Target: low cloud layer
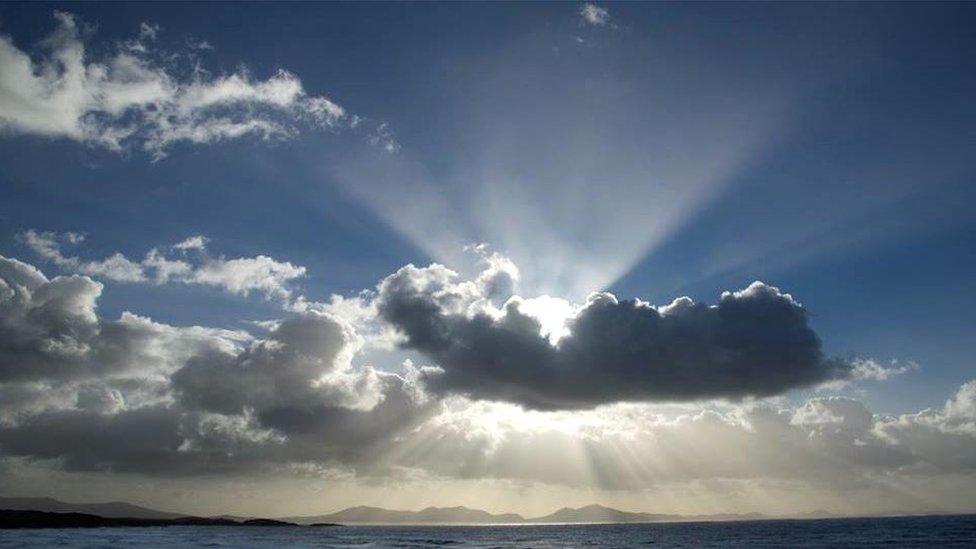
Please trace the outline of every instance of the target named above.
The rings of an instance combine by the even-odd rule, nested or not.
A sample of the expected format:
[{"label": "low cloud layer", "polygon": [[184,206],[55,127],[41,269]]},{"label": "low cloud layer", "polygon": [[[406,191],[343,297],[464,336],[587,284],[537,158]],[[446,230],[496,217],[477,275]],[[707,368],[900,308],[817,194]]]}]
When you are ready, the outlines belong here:
[{"label": "low cloud layer", "polygon": [[642,490],[666,485],[717,480],[776,480],[808,483],[839,492],[900,483],[906,479],[971,473],[976,470],[976,416],[972,407],[976,397],[976,381],[965,384],[942,408],[895,416],[873,414],[860,400],[844,397],[816,397],[795,408],[762,403],[723,410],[710,409],[667,416],[642,405],[623,405],[586,412],[525,413],[505,404],[456,402],[438,417],[425,423],[399,457],[404,464],[446,476],[461,478],[502,478],[608,490]]},{"label": "low cloud layer", "polygon": [[[175,327],[127,312],[117,320],[102,319],[96,308],[103,286],[84,274],[49,278],[31,264],[0,257],[0,459],[83,474],[128,473],[154,477],[315,477],[353,476],[374,484],[413,482],[421,479],[492,480],[590,490],[633,491],[705,482],[779,482],[842,493],[882,489],[973,473],[976,468],[976,381],[965,384],[942,407],[900,415],[873,414],[861,401],[844,397],[816,397],[794,407],[768,403],[697,405],[677,412],[618,401],[765,394],[840,376],[879,380],[901,369],[861,360],[846,371],[823,359],[801,307],[789,296],[761,283],[724,295],[717,306],[705,307],[681,299],[666,307],[619,301],[603,293],[568,311],[528,299],[500,299],[497,289],[517,286],[517,269],[497,256],[485,255],[485,272],[467,282],[441,266],[406,267],[386,279],[355,308],[350,302],[308,303],[303,311],[267,325],[261,335],[202,327]],[[388,319],[406,333],[406,344],[430,352],[431,366],[372,366],[361,362],[368,332],[359,327]],[[555,338],[542,327],[558,328],[559,322],[536,320],[553,309],[563,310],[568,330]],[[687,361],[694,372],[673,373],[675,356]],[[593,410],[531,411],[524,408],[589,408],[607,402]],[[454,361],[473,357],[475,349],[493,362]],[[747,356],[771,364],[763,369],[745,364]],[[596,373],[595,356],[610,357]],[[538,360],[526,372],[526,355]],[[775,372],[777,363],[797,372]],[[202,238],[185,247],[205,246]]]},{"label": "low cloud layer", "polygon": [[245,333],[196,327],[182,328],[161,324],[126,312],[117,322],[100,318],[95,307],[103,286],[84,275],[48,278],[31,265],[0,256],[0,446],[7,455],[59,460],[68,469],[125,471],[164,475],[235,471],[302,462],[358,463],[371,445],[382,443],[423,416],[426,404],[418,386],[405,377],[351,364],[351,357],[361,343],[354,332],[340,320],[314,312],[297,316],[275,325],[263,339]]},{"label": "low cloud layer", "polygon": [[255,78],[244,70],[214,76],[202,68],[199,53],[207,48],[198,43],[186,51],[169,52],[157,45],[159,27],[143,23],[137,37],[115,45],[110,54],[93,60],[86,38],[91,33],[70,13],[55,12],[56,30],[39,44],[41,56],[33,56],[6,37],[0,36],[0,129],[10,132],[69,139],[115,151],[138,147],[160,160],[174,143],[204,144],[250,136],[265,140],[292,138],[303,128],[335,129],[372,126],[366,138],[392,151],[397,145],[385,124],[370,124],[327,97],[308,94],[297,76],[281,68],[266,79]]},{"label": "low cloud layer", "polygon": [[740,291],[723,293],[717,306],[708,306],[683,297],[661,308],[636,300],[619,300],[610,293],[593,294],[566,324],[569,333],[553,344],[544,334],[539,318],[526,313],[519,298],[510,299],[500,311],[485,305],[488,300],[476,284],[459,280],[455,272],[436,265],[427,268],[405,267],[379,284],[377,302],[381,316],[405,334],[404,346],[425,353],[442,371],[426,375],[427,386],[435,392],[464,394],[476,399],[502,400],[538,409],[574,409],[624,401],[679,401],[725,398],[763,397],[851,376],[852,364],[824,357],[819,338],[809,325],[805,310],[789,295],[758,281]]}]

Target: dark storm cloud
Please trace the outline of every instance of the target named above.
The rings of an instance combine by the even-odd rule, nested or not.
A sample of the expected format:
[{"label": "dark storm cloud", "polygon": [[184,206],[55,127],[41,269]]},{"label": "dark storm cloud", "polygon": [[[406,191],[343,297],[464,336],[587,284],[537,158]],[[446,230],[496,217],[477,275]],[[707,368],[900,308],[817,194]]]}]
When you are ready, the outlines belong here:
[{"label": "dark storm cloud", "polygon": [[445,296],[452,296],[451,283],[441,269],[406,267],[388,277],[379,287],[378,305],[381,316],[406,335],[405,347],[420,351],[433,359],[444,372],[426,377],[427,387],[436,392],[462,393],[478,399],[504,400],[539,409],[573,409],[623,401],[670,401],[767,396],[849,375],[850,365],[823,357],[819,338],[809,326],[806,311],[788,295],[758,281],[740,292],[724,292],[717,306],[708,306],[683,298],[661,309],[635,300],[619,301],[609,293],[595,294],[569,323],[570,334],[553,346],[541,333],[539,321],[521,312],[517,301],[508,302],[501,316],[460,311],[445,304]]}]

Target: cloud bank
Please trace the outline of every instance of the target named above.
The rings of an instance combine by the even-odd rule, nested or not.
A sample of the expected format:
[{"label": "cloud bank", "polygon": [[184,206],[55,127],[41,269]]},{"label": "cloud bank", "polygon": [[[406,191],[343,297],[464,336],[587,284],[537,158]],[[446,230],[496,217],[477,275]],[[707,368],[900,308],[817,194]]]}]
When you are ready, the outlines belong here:
[{"label": "cloud bank", "polygon": [[95,305],[103,286],[84,275],[49,279],[31,265],[0,256],[0,446],[7,455],[60,460],[68,469],[123,471],[167,475],[243,470],[281,463],[348,461],[417,419],[424,408],[423,397],[408,378],[364,367],[352,368],[350,360],[360,341],[339,319],[309,312],[277,324],[265,338],[257,339],[246,333],[197,327],[179,328],[127,313],[115,322],[98,317]]},{"label": "cloud bank", "polygon": [[608,490],[638,490],[721,479],[739,481],[759,479],[805,483],[842,491],[900,483],[906,479],[972,473],[976,468],[976,439],[972,430],[976,421],[972,407],[976,382],[964,384],[942,408],[895,416],[872,413],[861,401],[845,397],[816,397],[794,408],[762,403],[723,410],[708,409],[665,416],[643,405],[621,405],[587,412],[521,413],[504,404],[458,402],[422,426],[412,445],[407,445],[397,457],[405,464],[455,478],[502,478]]},{"label": "cloud bank", "polygon": [[[442,266],[406,267],[381,282],[375,295],[365,294],[358,310],[348,303],[316,304],[267,326],[263,335],[204,327],[176,327],[126,312],[117,320],[104,319],[96,309],[103,286],[84,274],[52,277],[17,259],[0,258],[0,457],[71,472],[128,473],[164,478],[352,475],[374,483],[399,483],[405,479],[487,479],[583,489],[630,491],[714,481],[795,483],[839,493],[971,475],[976,467],[976,381],[966,384],[940,408],[899,415],[876,414],[852,397],[817,397],[793,407],[762,401],[720,405],[696,404],[677,413],[620,401],[742,396],[777,392],[841,375],[856,379],[880,379],[900,369],[861,361],[847,369],[823,358],[800,305],[790,296],[762,283],[724,294],[716,306],[703,306],[682,298],[663,308],[599,294],[564,315],[568,332],[551,340],[541,326],[539,304],[524,298],[501,300],[494,291],[512,281],[513,272],[497,258],[487,261],[483,274],[466,282]],[[390,321],[405,333],[400,341],[430,355],[432,366],[379,367],[363,363],[360,352],[367,344],[363,323]],[[539,412],[524,406],[563,410]]]}]

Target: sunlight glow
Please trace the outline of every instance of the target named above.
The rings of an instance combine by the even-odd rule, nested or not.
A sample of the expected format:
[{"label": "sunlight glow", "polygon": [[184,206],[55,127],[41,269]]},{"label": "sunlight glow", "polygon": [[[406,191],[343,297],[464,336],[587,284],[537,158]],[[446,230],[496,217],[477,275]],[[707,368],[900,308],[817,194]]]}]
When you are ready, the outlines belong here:
[{"label": "sunlight glow", "polygon": [[[595,85],[579,88],[560,81],[545,82],[547,88],[564,87],[569,91],[556,95],[532,92],[532,87],[520,87],[518,101],[525,105],[521,118],[498,102],[513,91],[489,86],[482,102],[475,101],[469,115],[484,129],[452,154],[437,158],[437,169],[417,151],[406,146],[395,155],[369,150],[323,167],[325,174],[358,201],[435,260],[456,269],[465,261],[463,247],[473,242],[485,242],[520,266],[522,295],[548,295],[577,300],[609,286],[682,227],[740,173],[752,159],[774,143],[788,106],[785,98],[745,89],[712,88],[708,77],[678,70],[669,80],[632,82],[623,74],[597,78]],[[521,61],[493,67],[488,81],[531,81],[539,76]],[[568,69],[569,73],[585,73],[585,67]]]},{"label": "sunlight glow", "polygon": [[543,295],[538,297],[519,300],[519,310],[524,313],[535,318],[540,322],[542,335],[548,338],[550,342],[555,345],[559,340],[570,333],[567,322],[577,312],[578,308],[565,299],[558,298],[547,295]]}]

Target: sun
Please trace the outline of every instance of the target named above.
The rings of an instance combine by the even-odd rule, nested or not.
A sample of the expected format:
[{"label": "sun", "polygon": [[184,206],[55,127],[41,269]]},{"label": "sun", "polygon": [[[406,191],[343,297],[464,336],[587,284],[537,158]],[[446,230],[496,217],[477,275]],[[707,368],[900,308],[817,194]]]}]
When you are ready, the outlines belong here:
[{"label": "sun", "polygon": [[541,326],[541,333],[554,345],[563,337],[569,334],[568,321],[578,312],[578,307],[567,300],[549,295],[543,295],[533,298],[521,298],[519,305],[519,311],[538,320]]}]

